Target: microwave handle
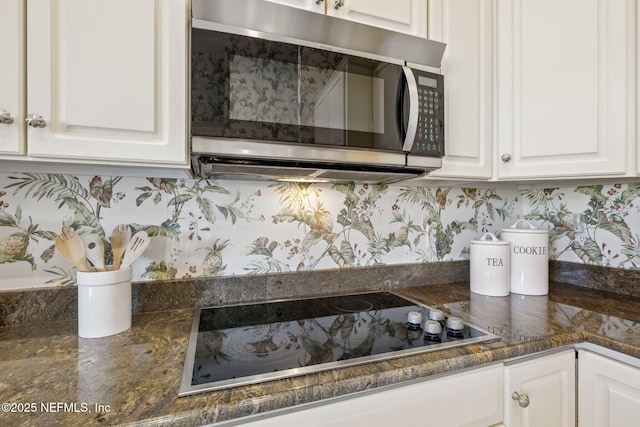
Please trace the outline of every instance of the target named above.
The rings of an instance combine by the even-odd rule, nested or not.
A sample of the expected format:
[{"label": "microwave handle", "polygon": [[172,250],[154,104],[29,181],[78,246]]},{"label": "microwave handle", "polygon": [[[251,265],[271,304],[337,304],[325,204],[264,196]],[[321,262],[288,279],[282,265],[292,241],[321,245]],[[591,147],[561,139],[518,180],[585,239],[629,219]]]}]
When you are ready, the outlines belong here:
[{"label": "microwave handle", "polygon": [[[397,123],[399,136],[402,142],[402,150],[405,152],[410,152],[413,146],[417,133],[419,113],[419,104],[417,83],[413,72],[411,68],[406,66],[402,66],[402,73],[400,78],[396,100],[397,106]],[[409,102],[408,121],[405,128],[404,119],[404,105],[405,87],[409,97]]]}]

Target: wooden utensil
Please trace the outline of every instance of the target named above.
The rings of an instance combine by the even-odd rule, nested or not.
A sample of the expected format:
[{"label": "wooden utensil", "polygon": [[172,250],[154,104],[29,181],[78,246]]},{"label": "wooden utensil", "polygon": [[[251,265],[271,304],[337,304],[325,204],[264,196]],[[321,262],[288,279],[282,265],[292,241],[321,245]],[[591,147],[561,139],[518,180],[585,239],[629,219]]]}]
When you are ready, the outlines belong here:
[{"label": "wooden utensil", "polygon": [[85,245],[82,239],[78,234],[71,230],[63,230],[62,233],[57,236],[55,240],[55,244],[56,248],[65,259],[66,259],[80,271],[86,272],[90,271],[86,256]]},{"label": "wooden utensil", "polygon": [[127,245],[131,238],[131,230],[129,226],[124,224],[118,224],[114,229],[112,233],[110,238],[112,250],[113,260],[113,270],[116,270],[120,268],[122,257],[125,251]]},{"label": "wooden utensil", "polygon": [[95,233],[90,233],[84,234],[81,237],[85,245],[86,257],[92,264],[96,271],[101,272],[106,271],[104,259],[104,244],[103,240],[101,236]]},{"label": "wooden utensil", "polygon": [[121,265],[121,269],[129,268],[141,254],[145,251],[148,246],[150,242],[150,238],[145,231],[139,231],[132,237],[127,246],[124,253]]}]

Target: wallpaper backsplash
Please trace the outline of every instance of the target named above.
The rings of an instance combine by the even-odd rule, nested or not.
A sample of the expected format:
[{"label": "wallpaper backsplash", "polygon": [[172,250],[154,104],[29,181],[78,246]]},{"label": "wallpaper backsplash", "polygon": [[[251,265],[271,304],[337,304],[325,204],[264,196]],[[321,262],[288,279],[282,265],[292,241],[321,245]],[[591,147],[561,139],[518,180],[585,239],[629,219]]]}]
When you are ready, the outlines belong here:
[{"label": "wallpaper backsplash", "polygon": [[[103,236],[110,259],[109,235],[118,224],[128,224],[133,231],[144,230],[151,236],[151,245],[134,266],[133,281],[143,281],[318,269],[346,268],[378,264],[396,264],[467,259],[470,242],[488,231],[496,233],[521,217],[550,230],[551,257],[555,259],[624,268],[639,268],[640,261],[640,184],[576,187],[525,191],[457,188],[436,188],[355,184],[306,184],[241,181],[188,180],[20,173],[7,173],[0,176],[0,290],[75,284],[75,270],[55,251],[54,238],[66,224],[81,234],[94,232]],[[574,213],[581,213],[585,226],[583,234],[574,231]]]}]

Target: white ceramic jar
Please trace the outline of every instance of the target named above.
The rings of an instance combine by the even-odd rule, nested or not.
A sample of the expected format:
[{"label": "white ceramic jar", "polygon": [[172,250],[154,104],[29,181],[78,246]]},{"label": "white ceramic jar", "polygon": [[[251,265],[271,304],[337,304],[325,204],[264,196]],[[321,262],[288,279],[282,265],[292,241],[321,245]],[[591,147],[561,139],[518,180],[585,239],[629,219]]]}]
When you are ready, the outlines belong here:
[{"label": "white ceramic jar", "polygon": [[129,268],[102,272],[77,272],[78,304],[78,336],[85,338],[95,338],[113,335],[127,330],[131,327],[132,317],[132,289],[131,282],[133,269]]},{"label": "white ceramic jar", "polygon": [[525,220],[519,220],[513,226],[502,229],[501,238],[511,242],[511,255],[510,292],[525,295],[548,295],[549,257],[549,234],[548,230],[537,228]]},{"label": "white ceramic jar", "polygon": [[505,296],[509,294],[510,290],[509,275],[510,277],[510,242],[499,239],[491,233],[486,233],[478,240],[472,240],[470,247],[470,288],[471,292],[482,295],[493,296]]}]

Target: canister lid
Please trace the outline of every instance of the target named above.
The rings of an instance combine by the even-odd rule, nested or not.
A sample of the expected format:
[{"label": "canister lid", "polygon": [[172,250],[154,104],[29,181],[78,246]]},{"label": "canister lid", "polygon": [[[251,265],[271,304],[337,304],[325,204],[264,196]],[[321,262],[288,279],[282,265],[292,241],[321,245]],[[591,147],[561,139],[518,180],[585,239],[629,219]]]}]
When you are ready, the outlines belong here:
[{"label": "canister lid", "polygon": [[511,244],[509,241],[499,240],[494,234],[490,233],[486,233],[478,240],[472,240],[470,244],[477,245],[482,245],[503,246],[507,246]]},{"label": "canister lid", "polygon": [[538,229],[527,220],[521,219],[511,226],[506,228],[502,229],[501,234],[506,233],[512,233],[535,234],[548,234],[550,230],[542,229]]}]

